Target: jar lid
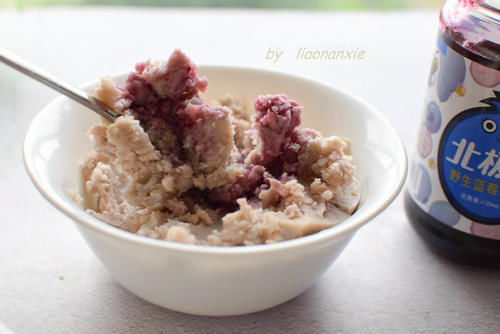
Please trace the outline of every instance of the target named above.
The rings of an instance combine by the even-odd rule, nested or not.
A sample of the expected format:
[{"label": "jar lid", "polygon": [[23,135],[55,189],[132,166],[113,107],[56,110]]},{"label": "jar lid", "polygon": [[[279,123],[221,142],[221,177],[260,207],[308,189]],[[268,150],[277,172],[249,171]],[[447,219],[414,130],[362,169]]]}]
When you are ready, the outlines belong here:
[{"label": "jar lid", "polygon": [[461,54],[469,58],[486,66],[500,70],[500,0],[451,0],[446,2],[442,9],[440,19],[440,27],[443,40],[451,47]]}]

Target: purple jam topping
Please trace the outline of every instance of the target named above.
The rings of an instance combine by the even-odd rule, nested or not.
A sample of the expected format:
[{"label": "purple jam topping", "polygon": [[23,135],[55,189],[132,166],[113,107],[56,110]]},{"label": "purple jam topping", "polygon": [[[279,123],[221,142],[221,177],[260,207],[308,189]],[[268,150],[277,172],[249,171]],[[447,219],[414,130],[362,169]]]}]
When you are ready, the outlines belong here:
[{"label": "purple jam topping", "polygon": [[182,119],[185,126],[192,126],[196,124],[208,122],[208,121],[225,117],[226,115],[223,110],[221,105],[198,104],[188,103],[185,109],[180,109],[177,113]]},{"label": "purple jam topping", "polygon": [[144,62],[136,65],[136,71],[129,75],[124,88],[122,98],[130,101],[130,111],[139,120],[155,146],[163,156],[175,165],[180,165],[187,162],[191,163],[195,173],[209,174],[226,163],[234,163],[239,172],[225,186],[204,191],[208,200],[214,203],[233,205],[238,198],[244,197],[251,198],[271,185],[271,180],[285,180],[299,173],[300,167],[298,156],[305,143],[318,134],[313,130],[296,128],[301,124],[300,116],[303,108],[300,104],[284,95],[273,95],[259,96],[254,103],[255,113],[253,128],[245,133],[248,142],[255,142],[256,146],[241,150],[241,160],[231,162],[223,158],[231,156],[235,142],[229,142],[229,146],[225,146],[223,133],[224,125],[231,133],[230,110],[220,105],[211,105],[204,103],[198,95],[199,91],[205,91],[208,79],[198,77],[196,65],[180,51],[176,50],[167,62],[160,63]]},{"label": "purple jam topping", "polygon": [[131,110],[149,135],[152,142],[166,158],[177,164],[183,160],[182,143],[182,122],[177,114],[178,109],[184,109],[188,103],[193,104],[201,103],[201,99],[197,97],[198,92],[206,89],[208,82],[206,78],[197,76],[197,67],[188,57],[179,50],[175,50],[167,62],[154,64],[149,61],[143,62],[136,65],[136,72],[130,73],[125,83],[123,97],[131,101]]},{"label": "purple jam topping", "polygon": [[167,63],[152,64],[148,61],[143,63],[139,63],[136,67],[136,71],[146,83],[150,84],[161,98],[168,98],[174,100],[186,100],[196,95],[200,91],[205,91],[209,81],[205,77],[201,78],[197,76],[197,67],[186,55],[179,50],[175,50],[170,57]]},{"label": "purple jam topping", "polygon": [[303,107],[293,100],[288,99],[286,95],[267,95],[258,97],[254,104],[256,112],[255,122],[254,126],[257,130],[258,135],[261,142],[259,155],[256,162],[262,165],[268,164],[281,155],[283,148],[290,144],[292,140],[292,134],[294,130],[301,123],[300,115]]},{"label": "purple jam topping", "polygon": [[300,166],[298,158],[301,149],[309,140],[318,136],[317,132],[311,129],[307,128],[302,129],[298,128],[293,131],[290,137],[290,141],[282,147],[282,152],[279,157],[281,162],[282,168],[283,166],[281,173],[291,175],[295,175],[299,174],[300,170]]},{"label": "purple jam topping", "polygon": [[182,122],[183,134],[185,139],[188,135],[189,137],[190,146],[198,152],[205,155],[211,154],[211,149],[217,144],[215,141],[215,137],[216,131],[209,125],[217,124],[217,120],[223,119],[228,117],[227,112],[224,111],[224,107],[220,105],[199,104],[195,103],[188,103],[184,109],[178,109],[177,114]]},{"label": "purple jam topping", "polygon": [[233,180],[228,188],[217,188],[209,192],[209,199],[214,202],[231,204],[235,203],[236,199],[243,197],[247,197],[248,198],[254,196],[256,191],[262,184],[264,180],[263,176],[265,172],[265,167],[258,165],[247,166],[242,174],[242,175]]}]

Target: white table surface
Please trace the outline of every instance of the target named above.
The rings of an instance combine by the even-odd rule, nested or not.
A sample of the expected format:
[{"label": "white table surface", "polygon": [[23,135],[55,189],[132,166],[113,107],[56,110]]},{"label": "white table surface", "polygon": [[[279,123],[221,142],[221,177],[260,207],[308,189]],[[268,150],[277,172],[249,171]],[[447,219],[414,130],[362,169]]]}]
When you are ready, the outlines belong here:
[{"label": "white table surface", "polygon": [[[500,333],[500,272],[458,265],[441,259],[429,251],[410,227],[403,209],[401,196],[382,214],[360,230],[339,259],[315,285],[296,299],[267,311],[237,317],[215,318],[186,315],[157,307],[134,296],[114,281],[85,244],[70,220],[50,206],[35,189],[24,170],[21,150],[23,137],[31,118],[57,94],[4,66],[0,65],[0,251],[0,321],[16,333],[372,333]],[[409,151],[413,149],[437,27],[437,11],[369,13],[285,12],[281,11],[189,10],[87,8],[83,10],[61,9],[14,11],[0,11],[0,44],[73,83],[79,84],[110,73],[131,70],[135,62],[149,58],[160,59],[167,57],[175,47],[183,49],[197,63],[246,65],[289,72],[331,83],[359,96],[377,107],[395,126]],[[337,61],[294,59],[299,47],[334,50],[357,48],[366,52],[365,59]],[[285,53],[275,64],[264,58],[269,48],[278,48]]]}]

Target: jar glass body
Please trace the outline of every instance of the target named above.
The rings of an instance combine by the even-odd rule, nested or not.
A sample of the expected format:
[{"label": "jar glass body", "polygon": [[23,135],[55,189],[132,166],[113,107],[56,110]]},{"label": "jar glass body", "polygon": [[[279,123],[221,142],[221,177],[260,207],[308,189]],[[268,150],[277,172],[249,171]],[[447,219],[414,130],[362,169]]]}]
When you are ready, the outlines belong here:
[{"label": "jar glass body", "polygon": [[500,12],[497,0],[474,1],[452,0],[446,2],[441,11],[436,52],[432,63],[422,121],[419,125],[417,149],[412,160],[408,185],[405,197],[405,208],[409,220],[419,235],[436,251],[458,261],[483,265],[500,265]]}]

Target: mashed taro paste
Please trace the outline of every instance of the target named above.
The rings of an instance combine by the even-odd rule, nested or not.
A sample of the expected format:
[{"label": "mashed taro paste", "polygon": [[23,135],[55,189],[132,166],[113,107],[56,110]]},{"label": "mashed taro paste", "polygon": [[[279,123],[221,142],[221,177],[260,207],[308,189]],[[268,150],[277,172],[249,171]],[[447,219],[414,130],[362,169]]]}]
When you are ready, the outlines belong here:
[{"label": "mashed taro paste", "polygon": [[313,129],[299,128],[303,106],[284,95],[258,96],[254,103],[254,111],[248,111],[230,96],[209,105],[197,94],[207,89],[208,79],[197,76],[197,67],[180,51],[176,49],[167,62],[144,62],[138,64],[123,86],[119,86],[109,78],[102,79],[92,92],[98,98],[122,114],[115,122],[94,126],[88,131],[94,148],[82,166],[84,190],[82,203],[89,213],[107,223],[124,230],[148,237],[183,243],[220,246],[267,244],[311,234],[335,225],[353,213],[359,202],[360,190],[347,140],[336,136],[324,137]]}]

